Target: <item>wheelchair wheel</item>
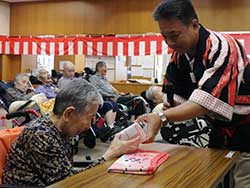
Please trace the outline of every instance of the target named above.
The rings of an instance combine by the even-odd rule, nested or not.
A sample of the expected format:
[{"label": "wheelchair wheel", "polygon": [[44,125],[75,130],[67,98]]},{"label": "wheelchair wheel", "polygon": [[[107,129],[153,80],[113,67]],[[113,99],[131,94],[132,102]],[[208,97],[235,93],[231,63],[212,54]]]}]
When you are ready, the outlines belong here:
[{"label": "wheelchair wheel", "polygon": [[88,132],[84,138],[83,141],[84,145],[91,149],[95,147],[96,143],[96,137],[91,133],[93,132],[89,131]]}]

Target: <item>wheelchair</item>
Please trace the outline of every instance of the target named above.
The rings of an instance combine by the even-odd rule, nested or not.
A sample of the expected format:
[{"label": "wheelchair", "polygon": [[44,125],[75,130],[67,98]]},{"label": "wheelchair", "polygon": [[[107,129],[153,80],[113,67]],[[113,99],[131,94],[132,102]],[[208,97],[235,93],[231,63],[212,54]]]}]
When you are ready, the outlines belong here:
[{"label": "wheelchair", "polygon": [[209,138],[209,134],[211,130],[211,126],[205,119],[199,118],[194,118],[194,119],[183,122],[181,122],[169,123],[166,127],[162,127],[160,131],[160,133],[163,139],[169,143],[197,147],[204,147],[202,148],[208,147]]}]

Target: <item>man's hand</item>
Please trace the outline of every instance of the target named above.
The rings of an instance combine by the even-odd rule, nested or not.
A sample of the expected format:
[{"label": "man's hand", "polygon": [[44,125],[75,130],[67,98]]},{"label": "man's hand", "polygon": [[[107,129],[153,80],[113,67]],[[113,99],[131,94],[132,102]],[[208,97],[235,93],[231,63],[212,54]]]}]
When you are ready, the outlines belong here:
[{"label": "man's hand", "polygon": [[131,153],[135,151],[138,148],[141,141],[139,136],[131,140],[126,141],[120,140],[120,135],[121,134],[117,133],[114,138],[114,139],[111,144],[107,151],[105,152],[103,156],[105,160],[109,160],[115,157],[117,157],[123,154],[127,153]]},{"label": "man's hand", "polygon": [[157,134],[161,126],[161,122],[160,118],[157,114],[153,113],[148,114],[144,115],[138,117],[136,121],[139,122],[145,122],[148,127],[147,128],[147,133],[146,131],[147,138],[146,142],[153,142],[155,137]]}]

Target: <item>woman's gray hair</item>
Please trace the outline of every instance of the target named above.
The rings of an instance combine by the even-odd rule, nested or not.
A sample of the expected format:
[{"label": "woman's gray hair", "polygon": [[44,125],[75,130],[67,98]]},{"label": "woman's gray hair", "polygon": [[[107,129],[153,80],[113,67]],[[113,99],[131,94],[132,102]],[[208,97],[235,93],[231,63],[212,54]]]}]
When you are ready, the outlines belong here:
[{"label": "woman's gray hair", "polygon": [[29,76],[26,74],[20,73],[16,75],[14,80],[14,84],[15,84],[19,81],[24,77],[27,77],[25,78],[29,79]]},{"label": "woman's gray hair", "polygon": [[154,99],[153,88],[152,86],[147,89],[145,94],[147,99],[152,100]]},{"label": "woman's gray hair", "polygon": [[102,105],[103,101],[102,97],[95,87],[83,79],[77,79],[72,81],[57,94],[54,107],[53,112],[56,115],[61,116],[66,108],[70,106],[74,106],[75,107],[77,112],[79,113],[84,112],[88,109],[89,105],[93,104]]}]

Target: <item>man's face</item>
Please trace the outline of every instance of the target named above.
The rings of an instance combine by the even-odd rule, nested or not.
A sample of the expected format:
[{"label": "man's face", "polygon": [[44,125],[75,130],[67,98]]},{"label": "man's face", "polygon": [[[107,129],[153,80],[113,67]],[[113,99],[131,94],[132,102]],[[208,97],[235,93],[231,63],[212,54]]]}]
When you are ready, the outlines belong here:
[{"label": "man's face", "polygon": [[15,87],[23,92],[26,92],[28,90],[29,86],[29,81],[28,77],[24,76],[22,77],[18,80],[15,82]]},{"label": "man's face", "polygon": [[64,128],[63,133],[64,134],[71,137],[72,136],[74,136],[86,131],[89,130],[90,127],[93,121],[95,121],[96,113],[98,109],[99,106],[96,104],[92,104],[88,106],[86,111],[81,113],[73,112],[72,113],[70,116],[70,120]]},{"label": "man's face", "polygon": [[64,76],[64,77],[69,78],[73,78],[75,73],[75,68],[73,67],[69,67],[65,68],[63,72]]},{"label": "man's face", "polygon": [[52,81],[50,75],[48,71],[44,69],[45,70],[41,70],[39,73],[39,76],[42,82],[45,83],[51,83]]},{"label": "man's face", "polygon": [[107,68],[106,65],[104,65],[100,67],[99,68],[98,70],[100,71],[98,71],[100,75],[105,76],[106,76],[107,72]]},{"label": "man's face", "polygon": [[197,20],[195,19],[188,25],[183,24],[181,21],[175,19],[172,19],[168,20],[161,20],[158,22],[161,33],[164,38],[165,42],[167,43],[169,47],[176,51],[176,52],[181,54],[186,53],[194,53],[196,49],[196,45],[198,40],[199,34],[199,24]]}]

